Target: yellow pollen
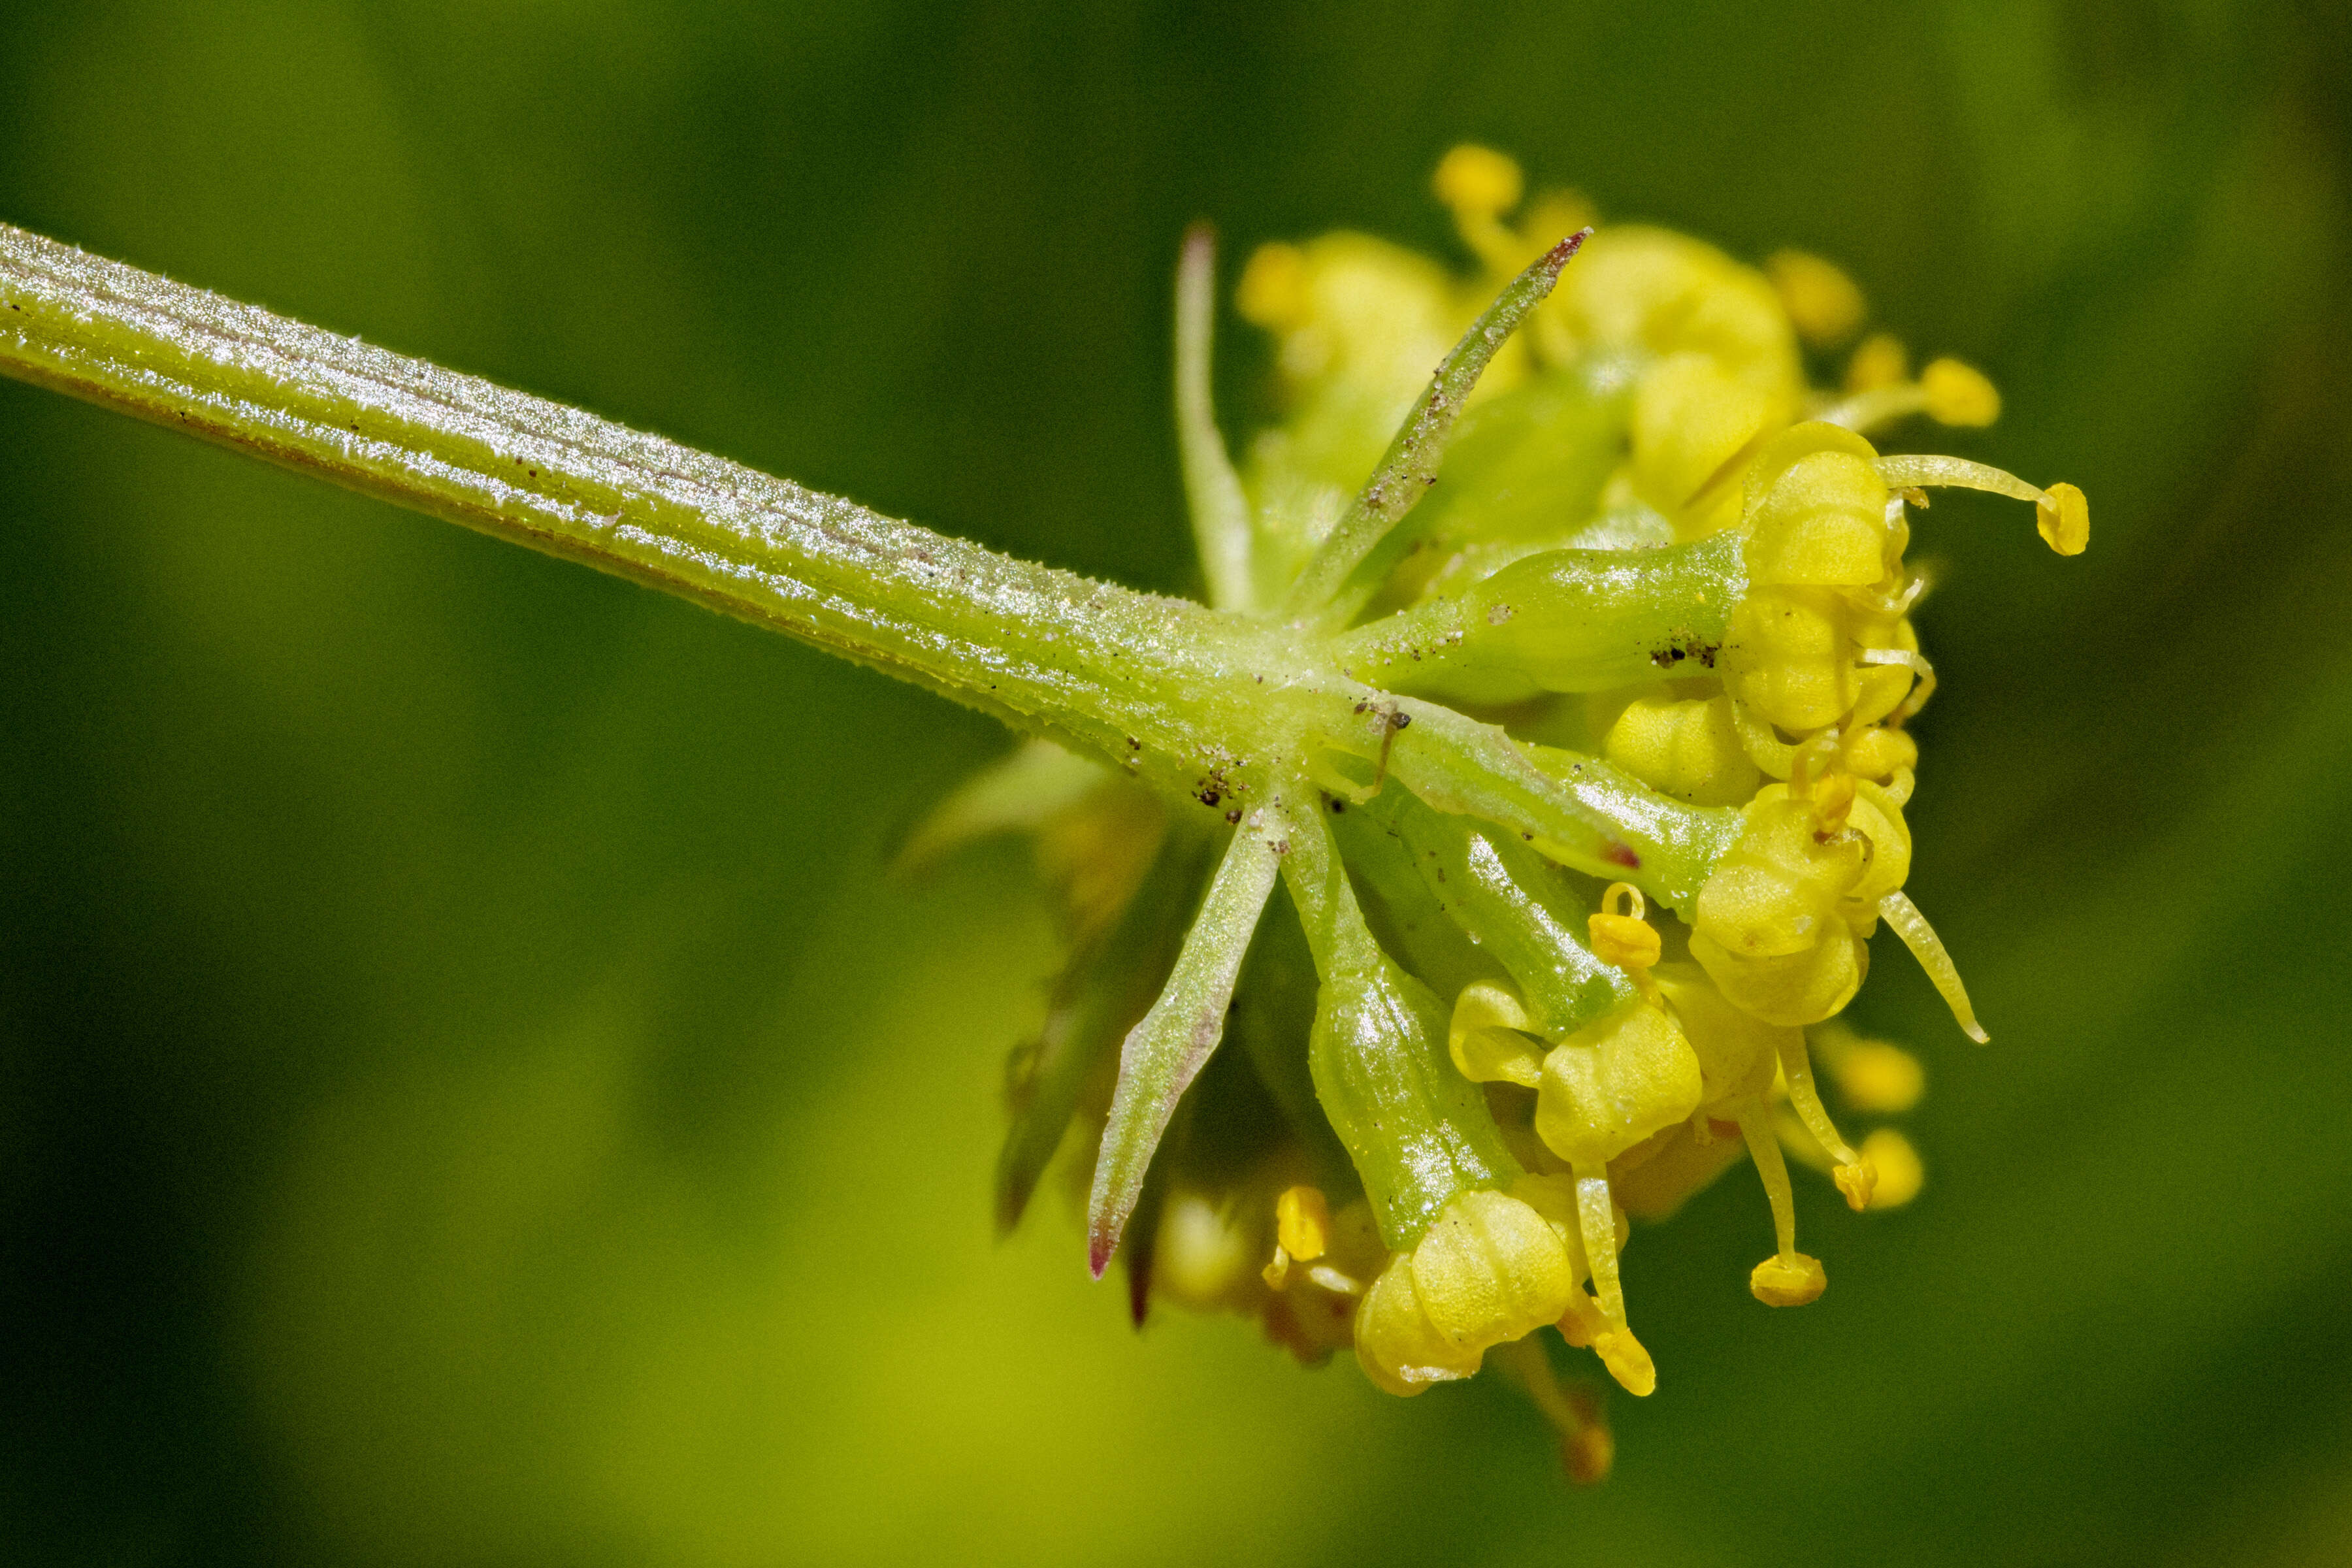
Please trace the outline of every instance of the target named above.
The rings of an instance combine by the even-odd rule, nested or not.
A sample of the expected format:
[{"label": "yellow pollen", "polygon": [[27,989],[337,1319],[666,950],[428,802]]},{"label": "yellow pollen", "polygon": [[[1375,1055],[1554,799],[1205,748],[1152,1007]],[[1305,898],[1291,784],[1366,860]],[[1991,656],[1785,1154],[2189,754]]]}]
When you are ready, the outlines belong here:
[{"label": "yellow pollen", "polygon": [[2038,531],[2052,549],[2062,555],[2080,554],[2086,547],[2089,529],[2086,499],[2077,486],[2062,482],[2045,491],[2005,471],[1969,460],[1944,456],[1908,454],[1879,457],[1874,465],[1882,481],[1892,490],[1918,486],[1943,486],[1973,489],[2036,503]]},{"label": "yellow pollen", "polygon": [[1924,1069],[1918,1058],[1900,1047],[1885,1042],[1857,1038],[1839,1025],[1818,1026],[1809,1036],[1815,1058],[1832,1079],[1843,1101],[1855,1110],[1871,1114],[1899,1114],[1915,1107],[1924,1093]]},{"label": "yellow pollen", "polygon": [[1644,1398],[1655,1390],[1656,1375],[1654,1359],[1629,1329],[1612,1329],[1599,1333],[1591,1347],[1614,1379],[1631,1394]]},{"label": "yellow pollen", "polygon": [[1440,161],[1432,184],[1437,199],[1460,217],[1493,218],[1517,206],[1524,191],[1523,175],[1518,163],[1505,154],[1482,146],[1465,143],[1454,148]]},{"label": "yellow pollen", "polygon": [[2082,553],[2087,546],[2089,530],[2086,498],[2076,485],[2062,482],[2050,487],[2044,499],[2038,505],[2037,531],[2055,552],[2069,556]]},{"label": "yellow pollen", "polygon": [[1813,347],[1829,347],[1848,338],[1863,322],[1868,310],[1861,290],[1843,270],[1819,257],[1793,249],[1780,251],[1766,261],[1765,269],[1798,333]]},{"label": "yellow pollen", "polygon": [[1881,1127],[1866,1136],[1862,1146],[1864,1156],[1878,1172],[1878,1180],[1869,1205],[1880,1211],[1903,1205],[1915,1198],[1924,1184],[1924,1166],[1914,1146],[1898,1130]]},{"label": "yellow pollen", "polygon": [[1882,332],[1869,335],[1856,347],[1848,363],[1845,380],[1847,391],[1859,394],[1895,384],[1907,379],[1908,354],[1901,342],[1891,334]]},{"label": "yellow pollen", "polygon": [[1879,1178],[1874,1163],[1865,1156],[1852,1163],[1838,1164],[1833,1170],[1832,1179],[1852,1209],[1859,1212],[1871,1206],[1874,1192]]},{"label": "yellow pollen", "polygon": [[[1592,952],[1603,962],[1631,972],[1645,971],[1659,962],[1662,947],[1659,933],[1642,918],[1644,907],[1641,892],[1622,881],[1612,885],[1602,900],[1603,909],[1589,917],[1588,925]],[[1630,904],[1627,912],[1618,912],[1620,906]]]},{"label": "yellow pollen", "polygon": [[1319,1189],[1307,1185],[1296,1185],[1285,1190],[1276,1200],[1277,1237],[1280,1248],[1295,1259],[1307,1263],[1323,1257],[1328,1248],[1331,1224],[1327,1198]]},{"label": "yellow pollen", "polygon": [[1310,311],[1307,258],[1301,247],[1276,241],[1260,246],[1247,263],[1236,289],[1236,306],[1243,317],[1269,331],[1283,331],[1303,324]]},{"label": "yellow pollen", "polygon": [[1612,883],[1603,894],[1601,910],[1587,918],[1590,944],[1596,957],[1626,972],[1643,995],[1655,1002],[1658,989],[1650,971],[1663,954],[1660,934],[1643,919],[1646,905],[1641,891],[1626,882]]},{"label": "yellow pollen", "polygon": [[1792,1032],[1780,1041],[1778,1048],[1782,1079],[1791,1107],[1812,1138],[1835,1163],[1832,1177],[1853,1209],[1859,1211],[1867,1206],[1876,1177],[1867,1160],[1849,1146],[1839,1133],[1822,1101],[1813,1077],[1805,1039],[1801,1033]]},{"label": "yellow pollen", "polygon": [[1805,1254],[1769,1257],[1751,1272],[1750,1289],[1757,1300],[1770,1307],[1804,1306],[1820,1298],[1826,1287],[1825,1270],[1818,1260]]},{"label": "yellow pollen", "polygon": [[2002,407],[2000,395],[1990,380],[1980,373],[1956,360],[1941,357],[1926,365],[1919,378],[1927,414],[1945,426],[1979,427],[1995,423]]}]

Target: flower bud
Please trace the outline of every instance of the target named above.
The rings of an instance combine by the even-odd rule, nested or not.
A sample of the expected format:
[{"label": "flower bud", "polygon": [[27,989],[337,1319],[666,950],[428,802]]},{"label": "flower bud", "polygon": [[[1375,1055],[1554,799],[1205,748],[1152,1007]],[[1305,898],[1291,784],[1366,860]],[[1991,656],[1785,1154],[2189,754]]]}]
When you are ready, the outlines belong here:
[{"label": "flower bud", "polygon": [[1561,1232],[1528,1204],[1502,1192],[1467,1191],[1446,1206],[1412,1250],[1398,1254],[1370,1291],[1356,1319],[1356,1342],[1360,1360],[1374,1383],[1394,1394],[1416,1394],[1432,1383],[1466,1376],[1476,1371],[1486,1349],[1556,1321],[1568,1310],[1580,1274]]},{"label": "flower bud", "polygon": [[1577,1032],[1547,1054],[1537,1105],[1535,1128],[1546,1145],[1561,1159],[1576,1165],[1599,1165],[1655,1132],[1688,1117],[1699,1103],[1702,1083],[1699,1065],[1681,1030],[1659,1006],[1640,1000]]}]

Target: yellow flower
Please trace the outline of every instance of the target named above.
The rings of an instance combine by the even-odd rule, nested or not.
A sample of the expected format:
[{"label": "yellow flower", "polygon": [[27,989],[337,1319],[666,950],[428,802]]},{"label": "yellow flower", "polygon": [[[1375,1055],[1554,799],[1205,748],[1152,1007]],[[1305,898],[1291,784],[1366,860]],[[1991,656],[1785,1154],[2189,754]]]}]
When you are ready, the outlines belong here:
[{"label": "yellow flower", "polygon": [[[1442,161],[1433,184],[1482,274],[1472,278],[1360,234],[1261,247],[1238,283],[1240,311],[1272,336],[1286,413],[1234,473],[1205,402],[1205,340],[1193,338],[1186,462],[1235,534],[1227,605],[1282,605],[1345,517],[1360,527],[1394,455],[1438,432],[1402,518],[1325,622],[1339,676],[1381,684],[1357,706],[1376,745],[1311,748],[1302,769],[1324,795],[1267,840],[1308,935],[1229,950],[1232,1027],[1244,1038],[1260,1131],[1241,1160],[1182,1121],[1158,1156],[1138,1278],[1163,1300],[1248,1315],[1307,1361],[1348,1345],[1372,1383],[1403,1395],[1474,1374],[1494,1356],[1555,1424],[1572,1475],[1605,1473],[1612,1444],[1591,1394],[1558,1382],[1539,1331],[1551,1326],[1636,1395],[1655,1388],[1657,1368],[1632,1328],[1619,1263],[1632,1218],[1661,1219],[1746,1153],[1763,1184],[1774,1247],[1748,1277],[1756,1300],[1790,1307],[1819,1297],[1827,1271],[1797,1246],[1797,1196],[1786,1159],[1822,1171],[1853,1209],[1899,1207],[1925,1184],[1919,1152],[1891,1125],[1848,1142],[1815,1083],[1815,1060],[1850,1114],[1900,1116],[1924,1089],[1918,1060],[1836,1021],[1867,974],[1870,937],[1884,921],[1911,948],[1968,1034],[1984,1038],[1944,944],[1906,893],[1920,749],[1907,728],[1936,687],[1910,616],[1927,584],[1906,556],[1925,487],[1963,485],[2032,501],[2041,535],[2063,555],[2087,542],[2084,498],[1958,458],[1885,452],[1870,437],[1916,415],[1955,427],[1990,424],[2001,400],[1981,373],[1941,358],[1913,378],[1903,345],[1882,332],[1859,342],[1835,394],[1809,387],[1804,353],[1850,342],[1869,317],[1860,289],[1826,260],[1783,250],[1759,269],[1664,229],[1603,224],[1577,247],[1561,237],[1593,216],[1578,196],[1537,191],[1503,154],[1463,146]],[[1147,953],[1157,975],[1179,960],[1147,879],[1181,863],[1180,910],[1202,904],[1210,846],[1154,817],[1151,852],[1086,835],[1136,810],[1036,759],[979,804],[1030,794],[1087,917],[1096,970]],[[1449,715],[1394,692],[1438,697],[1491,724],[1480,744],[1513,790],[1567,793],[1625,825],[1596,844],[1516,816],[1513,800],[1389,766],[1406,724]],[[1084,1118],[1102,1117],[1109,1054],[1157,985],[1076,987],[1085,1026],[1095,1079],[1067,1047],[1034,1074]],[[1558,279],[1513,337],[1495,330],[1477,381],[1431,383],[1496,289]],[[1233,810],[1236,887],[1272,879],[1244,851],[1265,816]],[[1696,856],[1684,881],[1643,856]],[[1210,287],[1203,250],[1187,259],[1196,299]],[[1045,1130],[1022,1130],[1033,1163]]]}]

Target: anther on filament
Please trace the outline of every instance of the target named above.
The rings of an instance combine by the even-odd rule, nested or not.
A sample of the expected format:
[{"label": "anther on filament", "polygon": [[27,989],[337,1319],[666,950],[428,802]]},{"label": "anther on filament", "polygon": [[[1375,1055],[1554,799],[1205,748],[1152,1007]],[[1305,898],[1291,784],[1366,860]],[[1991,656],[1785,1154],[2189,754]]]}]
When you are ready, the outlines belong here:
[{"label": "anther on filament", "polygon": [[1493,1362],[1516,1381],[1559,1435],[1564,1470],[1572,1483],[1588,1487],[1605,1479],[1613,1464],[1614,1440],[1594,1393],[1587,1384],[1563,1385],[1542,1342],[1532,1337],[1495,1347]]},{"label": "anther on filament", "polygon": [[1827,1286],[1825,1271],[1818,1260],[1796,1250],[1793,1194],[1779,1144],[1759,1105],[1751,1102],[1741,1108],[1738,1123],[1771,1207],[1775,1228],[1777,1251],[1751,1271],[1750,1292],[1768,1306],[1802,1306],[1817,1299]]},{"label": "anther on filament", "polygon": [[1920,412],[1947,427],[1982,427],[1995,423],[2002,407],[2000,394],[1988,378],[1971,367],[1950,358],[1937,359],[1927,365],[1916,381],[1904,378],[1901,345],[1874,338],[1858,350],[1849,374],[1850,394],[1817,415],[1819,420],[1864,434]]},{"label": "anther on filament", "polygon": [[1661,936],[1645,920],[1645,901],[1641,890],[1622,881],[1611,884],[1602,896],[1601,910],[1589,917],[1588,925],[1592,952],[1603,962],[1626,971],[1647,992],[1654,988],[1647,971],[1659,962],[1662,951]]},{"label": "anther on filament", "polygon": [[1832,1177],[1851,1208],[1858,1212],[1869,1206],[1877,1177],[1874,1165],[1843,1140],[1826,1111],[1813,1078],[1804,1035],[1790,1030],[1778,1044],[1782,1076],[1791,1107],[1809,1133],[1834,1163]]},{"label": "anther on filament", "polygon": [[2086,499],[2078,487],[2063,482],[2044,489],[1990,466],[1951,457],[1926,455],[1899,455],[1879,457],[1875,465],[1881,479],[1893,489],[1917,487],[1967,488],[2033,502],[2037,508],[2037,531],[2053,551],[2063,555],[2080,554],[2086,547],[2089,529]]}]

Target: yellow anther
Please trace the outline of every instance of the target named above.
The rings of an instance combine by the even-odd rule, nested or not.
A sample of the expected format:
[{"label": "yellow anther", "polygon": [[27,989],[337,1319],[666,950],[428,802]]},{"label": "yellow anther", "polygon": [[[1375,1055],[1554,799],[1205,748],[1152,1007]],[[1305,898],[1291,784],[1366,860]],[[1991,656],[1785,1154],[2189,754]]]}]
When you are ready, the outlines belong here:
[{"label": "yellow anther", "polygon": [[1838,1164],[1832,1172],[1832,1180],[1853,1210],[1859,1212],[1870,1206],[1879,1177],[1874,1165],[1866,1155],[1853,1163]]},{"label": "yellow anther", "polygon": [[1603,896],[1602,910],[1588,918],[1588,930],[1592,951],[1601,961],[1637,973],[1658,963],[1662,951],[1660,934],[1642,918],[1645,907],[1641,892],[1628,883],[1612,883]]},{"label": "yellow anther", "polygon": [[1654,1359],[1630,1329],[1610,1329],[1596,1335],[1591,1348],[1618,1384],[1637,1397],[1645,1397],[1655,1390],[1656,1373]]},{"label": "yellow anther", "polygon": [[1521,218],[1521,229],[1538,247],[1555,243],[1558,238],[1597,225],[1601,216],[1595,205],[1579,192],[1555,189],[1538,191]]},{"label": "yellow anther", "polygon": [[[1777,1038],[1782,1078],[1792,1108],[1815,1142],[1834,1163],[1832,1178],[1852,1208],[1858,1211],[1867,1206],[1876,1176],[1866,1160],[1844,1142],[1822,1103],[1812,1074],[1805,1038],[1801,1033],[1791,1031]],[[1783,1251],[1789,1251],[1789,1238],[1783,1237]]]},{"label": "yellow anther", "polygon": [[1845,382],[1848,392],[1861,393],[1899,384],[1907,378],[1909,355],[1901,342],[1890,334],[1881,332],[1869,335],[1856,347],[1848,363]]},{"label": "yellow anther", "polygon": [[1756,1299],[1769,1306],[1784,1307],[1806,1305],[1821,1297],[1826,1286],[1826,1273],[1819,1260],[1803,1254],[1777,1255],[1759,1263],[1751,1273],[1750,1289]]},{"label": "yellow anther", "polygon": [[1835,1083],[1843,1100],[1853,1110],[1869,1114],[1899,1114],[1915,1107],[1924,1093],[1924,1069],[1918,1058],[1901,1047],[1882,1041],[1859,1039],[1843,1026],[1834,1022],[1815,1027],[1809,1037],[1816,1059]]},{"label": "yellow anther", "polygon": [[1882,1127],[1867,1135],[1862,1146],[1863,1155],[1876,1170],[1879,1177],[1870,1201],[1871,1208],[1882,1210],[1899,1206],[1911,1201],[1924,1185],[1924,1167],[1916,1148],[1899,1131]]},{"label": "yellow anther", "polygon": [[1943,456],[1906,454],[1878,458],[1875,468],[1888,487],[1898,489],[1922,485],[1966,487],[2036,503],[2038,531],[2053,551],[2063,555],[2080,554],[2086,546],[2089,529],[2086,499],[2077,486],[2062,482],[2044,490],[2002,470],[1965,459]]},{"label": "yellow anther", "polygon": [[2043,500],[2037,506],[2037,531],[2055,552],[2069,556],[2082,553],[2087,546],[2089,527],[2086,498],[2079,488],[2070,483],[2062,482],[2050,487]]},{"label": "yellow anther", "polygon": [[1950,358],[1937,358],[1924,368],[1920,379],[1927,414],[1940,424],[1954,426],[1985,426],[1995,423],[2002,407],[2000,395],[1990,380],[1975,369]]},{"label": "yellow anther", "polygon": [[1279,1247],[1294,1258],[1303,1262],[1321,1258],[1329,1247],[1331,1220],[1327,1199],[1320,1189],[1308,1185],[1296,1185],[1284,1190],[1276,1200],[1276,1226]]},{"label": "yellow anther", "polygon": [[1466,143],[1455,146],[1443,157],[1433,175],[1433,187],[1437,199],[1458,216],[1492,218],[1517,206],[1524,189],[1521,167],[1508,156],[1486,147]]},{"label": "yellow anther", "polygon": [[1819,257],[1791,249],[1779,252],[1768,259],[1764,267],[1800,336],[1812,346],[1825,348],[1845,340],[1862,322],[1868,311],[1862,291],[1843,270]]},{"label": "yellow anther", "polygon": [[1304,323],[1311,309],[1307,258],[1298,246],[1276,241],[1260,246],[1245,266],[1236,289],[1236,307],[1245,319],[1268,331],[1282,331]]}]

